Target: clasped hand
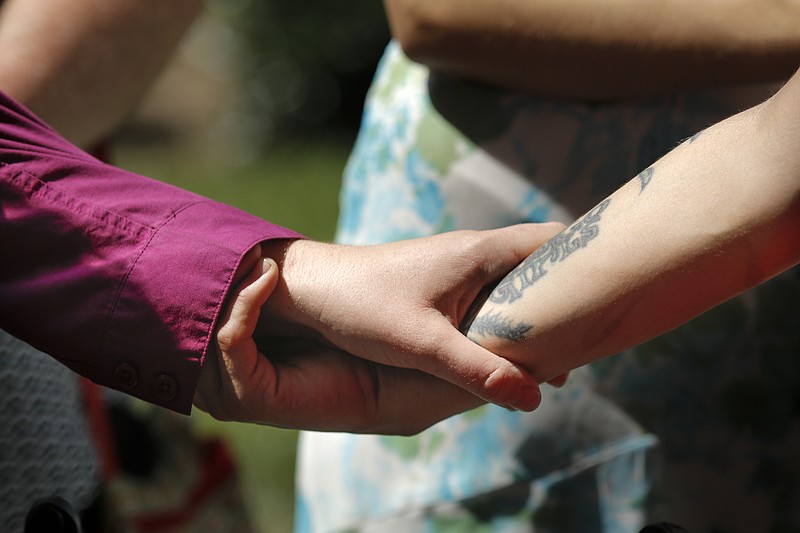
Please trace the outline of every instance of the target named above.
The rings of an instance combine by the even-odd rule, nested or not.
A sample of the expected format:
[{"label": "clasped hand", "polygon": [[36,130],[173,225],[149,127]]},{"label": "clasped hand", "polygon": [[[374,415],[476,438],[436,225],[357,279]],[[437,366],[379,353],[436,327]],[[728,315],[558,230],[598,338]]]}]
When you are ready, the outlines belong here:
[{"label": "clasped hand", "polygon": [[453,232],[426,238],[371,246],[347,246],[299,240],[264,244],[251,251],[243,260],[227,311],[220,321],[215,352],[208,354],[195,395],[195,405],[220,419],[316,430],[413,434],[447,417],[488,401],[511,409],[534,410],[541,398],[537,382],[523,368],[476,345],[458,331],[458,325],[482,289],[501,278],[534,250],[562,229],[561,224],[527,224],[495,230]]}]

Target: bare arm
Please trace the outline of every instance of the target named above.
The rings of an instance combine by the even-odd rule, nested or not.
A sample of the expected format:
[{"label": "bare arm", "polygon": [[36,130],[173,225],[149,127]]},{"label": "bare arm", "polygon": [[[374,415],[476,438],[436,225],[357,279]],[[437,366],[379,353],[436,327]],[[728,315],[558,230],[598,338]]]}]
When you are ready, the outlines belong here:
[{"label": "bare arm", "polygon": [[73,142],[87,147],[115,127],[131,110],[147,87],[169,58],[180,38],[201,8],[201,0],[5,0],[0,14],[0,89],[29,107]]},{"label": "bare arm", "polygon": [[468,336],[486,348],[526,366],[540,382],[594,360],[621,351],[674,328],[714,306],[800,262],[800,86],[800,71],[777,95],[765,103],[722,122],[692,137],[651,166],[529,257],[497,285],[471,324]]},{"label": "bare arm", "polygon": [[800,61],[800,2],[793,0],[724,0],[700,5],[690,0],[632,1],[621,2],[569,0],[487,1],[475,0],[384,0],[392,31],[410,58],[436,69],[511,88],[532,91],[542,95],[595,100],[647,96],[675,90],[740,83],[788,79]]}]

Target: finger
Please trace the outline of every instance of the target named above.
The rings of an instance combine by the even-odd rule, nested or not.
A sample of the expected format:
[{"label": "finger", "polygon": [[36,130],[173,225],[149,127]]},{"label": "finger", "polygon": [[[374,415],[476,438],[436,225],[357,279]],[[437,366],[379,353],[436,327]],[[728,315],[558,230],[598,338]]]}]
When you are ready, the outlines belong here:
[{"label": "finger", "polygon": [[227,316],[217,335],[220,360],[221,385],[227,404],[247,410],[251,403],[254,389],[269,383],[273,377],[271,365],[259,355],[253,335],[262,306],[276,285],[278,278],[277,264],[271,259],[260,259],[240,286],[239,291],[235,295]]},{"label": "finger", "polygon": [[520,224],[490,231],[490,237],[493,248],[488,256],[493,259],[489,264],[489,276],[495,278],[506,274],[537,249],[549,240],[559,234],[566,227],[562,224],[557,222],[540,223]]},{"label": "finger", "polygon": [[566,383],[569,377],[569,371],[556,377],[548,381],[547,383],[552,386],[558,388],[563,387]]},{"label": "finger", "polygon": [[252,269],[247,277],[240,285],[241,289],[234,295],[233,300],[218,332],[217,336],[220,347],[223,351],[228,351],[244,341],[251,341],[257,323],[261,308],[264,304],[276,286],[279,275],[277,265],[273,259],[263,258]]},{"label": "finger", "polygon": [[456,385],[486,401],[511,409],[526,411],[533,411],[541,402],[541,394],[538,383],[529,372],[514,363],[495,354],[474,343],[454,328],[444,319],[445,326],[433,351],[436,356],[419,358],[417,362],[420,369]]},{"label": "finger", "polygon": [[[204,358],[194,397],[194,404],[204,411],[209,411],[213,408],[210,403],[219,398],[219,391],[223,390],[222,375],[219,357],[220,343],[229,349],[229,331],[234,330],[235,326],[231,322],[231,316],[232,306],[225,307],[217,328],[217,346],[211,348]],[[238,298],[239,292],[246,284],[242,285],[242,279],[248,276],[253,277],[255,273],[255,267],[261,255],[261,245],[257,244],[244,255],[238,266],[233,278],[234,294],[228,298],[229,300]],[[223,331],[223,336],[219,335],[219,331]]]},{"label": "finger", "polygon": [[247,380],[253,376],[258,368],[264,381],[268,381],[270,369],[268,364],[259,364],[258,353],[252,335],[261,307],[277,283],[278,273],[277,265],[271,260],[258,259],[246,274],[245,279],[234,288],[231,301],[220,320],[215,349],[209,350],[203,364],[194,398],[195,404],[220,419],[233,420],[242,418],[242,408],[248,406],[245,397],[248,391]]},{"label": "finger", "polygon": [[271,425],[325,431],[345,431],[359,433],[414,434],[445,418],[483,404],[482,400],[452,384],[420,371],[371,363],[343,352],[323,348],[321,352],[296,354],[275,365],[278,375],[274,394],[264,400],[264,409],[269,415]]},{"label": "finger", "polygon": [[273,260],[264,258],[259,260],[248,276],[243,282],[231,305],[227,321],[218,334],[218,343],[220,351],[220,366],[224,403],[224,407],[233,414],[230,419],[245,421],[259,421],[264,415],[260,407],[264,390],[271,390],[275,383],[275,371],[270,362],[259,354],[253,335],[257,323],[261,308],[272,292],[278,281],[278,266]]},{"label": "finger", "polygon": [[486,273],[487,278],[473,298],[470,304],[460,321],[459,330],[466,334],[474,319],[498,282],[538,248],[561,232],[565,226],[558,222],[522,224],[486,231],[489,241],[488,248],[483,250],[484,256],[488,258]]},{"label": "finger", "polygon": [[485,404],[483,400],[455,385],[426,373],[415,370],[395,368],[377,364],[376,378],[380,381],[378,403],[374,417],[369,425],[365,428],[365,432],[409,435],[416,434],[436,423],[449,417]]}]

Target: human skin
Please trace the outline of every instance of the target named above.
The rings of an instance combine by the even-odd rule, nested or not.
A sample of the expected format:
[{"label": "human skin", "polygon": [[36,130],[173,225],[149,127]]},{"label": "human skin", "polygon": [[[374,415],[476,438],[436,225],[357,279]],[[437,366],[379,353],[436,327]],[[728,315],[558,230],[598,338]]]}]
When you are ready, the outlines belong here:
[{"label": "human skin", "polygon": [[0,89],[36,113],[69,140],[82,147],[90,147],[111,132],[125,119],[172,55],[180,39],[202,8],[202,0],[117,0],[110,2],[103,0],[3,0],[0,11]]},{"label": "human skin", "polygon": [[[204,364],[194,403],[218,418],[306,429],[377,433],[414,434],[442,419],[489,401],[513,409],[534,410],[541,400],[538,385],[527,371],[469,341],[456,329],[482,287],[503,276],[531,252],[563,228],[561,224],[528,224],[481,232],[461,231],[424,238],[373,246],[348,246],[300,240],[266,244],[243,262],[244,277],[219,328],[217,353]],[[257,259],[260,255],[278,263],[263,274]]]},{"label": "human skin", "polygon": [[440,72],[447,72],[475,80],[550,97],[585,100],[607,100],[643,98],[682,90],[786,80],[800,61],[800,1],[762,1],[724,0],[698,8],[696,3],[684,0],[668,0],[661,2],[598,2],[537,0],[528,2],[502,1],[415,0],[383,0],[393,34],[410,58]]},{"label": "human skin", "polygon": [[716,305],[794,266],[800,259],[800,124],[800,72],[769,100],[692,136],[645,170],[528,258],[494,288],[469,325],[468,336],[484,347],[524,366],[540,381],[620,351],[671,330]]},{"label": "human skin", "polygon": [[[399,246],[377,255],[330,245],[301,241],[268,249],[280,266],[252,278],[254,255],[242,262],[236,277],[251,280],[239,288],[234,302],[250,302],[228,307],[216,356],[207,358],[196,394],[197,403],[219,418],[310,428],[332,428],[356,431],[410,431],[486,400],[529,411],[539,404],[538,384],[522,369],[464,340],[455,327],[481,284],[511,268],[553,232],[549,230],[532,240],[529,233],[509,233],[499,248],[479,236],[462,237],[459,244],[448,236],[450,255],[438,261],[424,261],[435,252],[430,246]],[[147,0],[4,0],[0,15],[0,80],[0,89],[25,104],[75,144],[88,147],[110,133],[126,116],[170,56],[180,38],[203,4],[198,0],[153,1]],[[272,339],[266,343],[275,362],[255,356],[253,333],[262,338],[267,327],[252,327],[253,302],[262,303],[276,286],[263,320],[291,330],[301,324],[304,331],[289,343]],[[271,374],[283,377],[270,398],[266,380],[247,381],[265,368],[277,370],[286,367],[297,370],[297,380],[289,379],[294,370]],[[391,267],[408,267],[385,279],[372,298],[352,298],[374,282]],[[349,277],[350,285],[331,278],[331,266],[339,264],[352,274],[360,258],[358,276]],[[342,349],[380,363],[402,365],[405,369],[390,369],[365,362]],[[428,274],[427,284],[414,280],[413,289],[397,281],[412,279],[419,272]],[[390,264],[399,247],[406,265]],[[454,277],[449,267],[463,266],[464,279]],[[393,309],[404,309],[405,317],[389,315]],[[491,258],[469,253],[492,250]],[[342,309],[323,307],[332,300]],[[408,403],[406,395],[411,393],[417,400]],[[353,317],[367,310],[356,322]]]}]

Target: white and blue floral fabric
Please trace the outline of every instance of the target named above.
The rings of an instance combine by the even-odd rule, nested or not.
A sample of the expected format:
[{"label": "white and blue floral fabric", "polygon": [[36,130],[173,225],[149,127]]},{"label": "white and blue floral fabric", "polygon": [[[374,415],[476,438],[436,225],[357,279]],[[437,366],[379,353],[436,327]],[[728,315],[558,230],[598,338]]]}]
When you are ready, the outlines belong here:
[{"label": "white and blue floral fabric", "polygon": [[[715,309],[668,335],[574,372],[564,389],[544,386],[542,406],[533,413],[512,412],[489,405],[446,420],[412,438],[305,432],[300,439],[296,525],[297,533],[393,532],[412,533],[463,532],[634,532],[647,523],[666,519],[694,531],[800,531],[800,435],[797,413],[800,403],[800,279],[796,269]],[[763,98],[762,88],[686,93],[634,103],[565,103],[518,94],[431,72],[405,58],[394,42],[385,53],[366,102],[362,127],[344,176],[338,241],[362,245],[418,237],[456,229],[483,229],[530,221],[572,221],[688,136]]]}]

